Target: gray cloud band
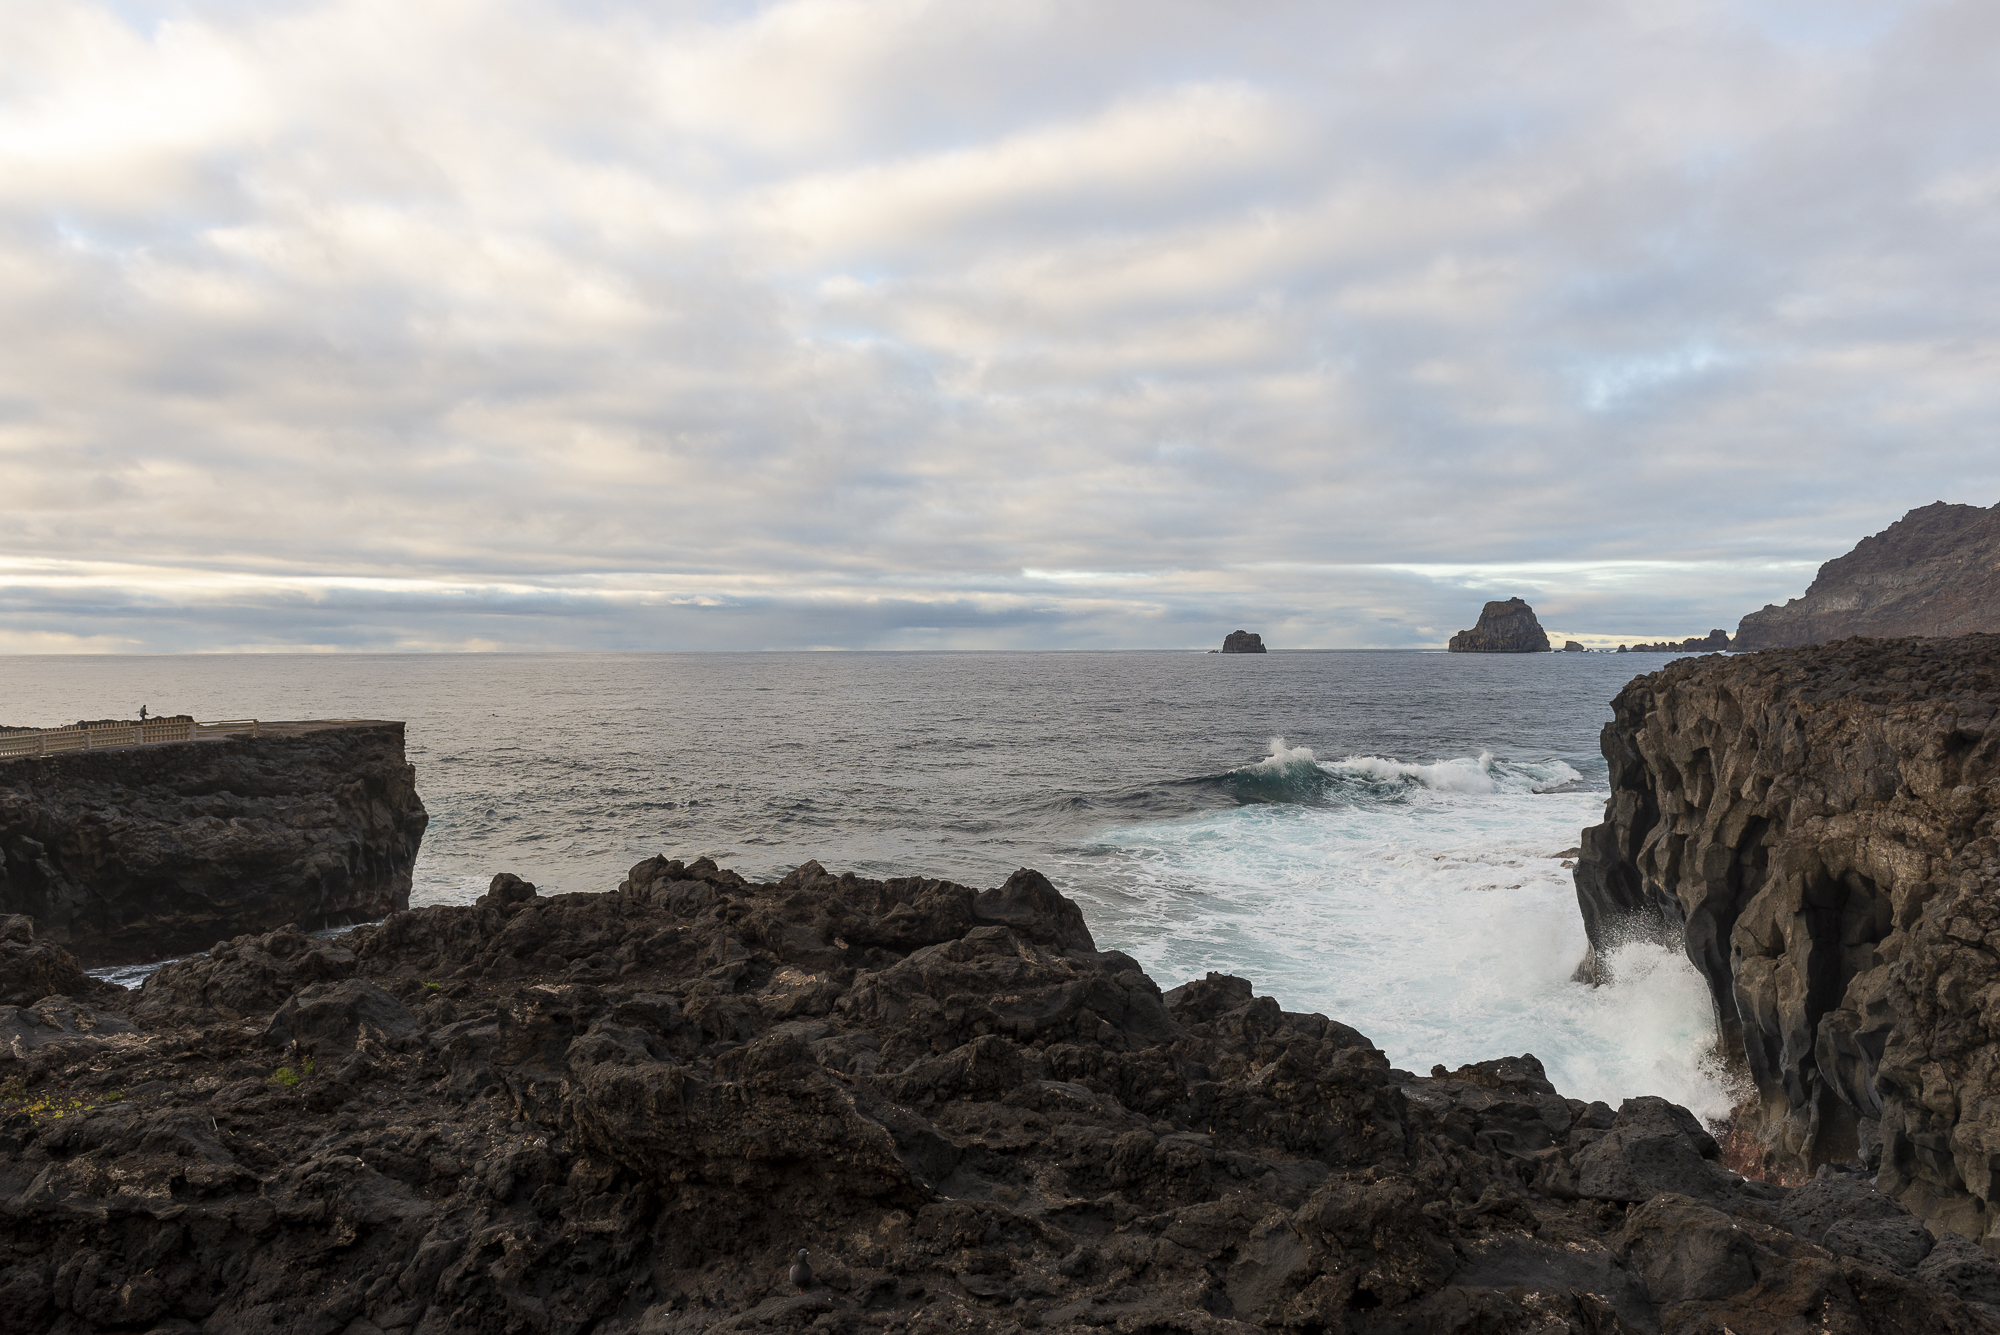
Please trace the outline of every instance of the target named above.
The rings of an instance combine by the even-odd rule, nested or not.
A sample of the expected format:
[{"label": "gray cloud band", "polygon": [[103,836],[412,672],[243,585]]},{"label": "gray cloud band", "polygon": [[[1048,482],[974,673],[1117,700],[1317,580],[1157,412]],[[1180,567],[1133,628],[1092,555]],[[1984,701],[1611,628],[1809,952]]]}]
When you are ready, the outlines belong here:
[{"label": "gray cloud band", "polygon": [[[3,647],[949,645],[1073,642],[1205,645],[1216,621],[1254,617],[1315,645],[1442,643],[1468,594],[1530,592],[1575,634],[1692,634],[1803,590],[1805,570],[1921,502],[1999,500],[1991,221],[2000,198],[2000,130],[1983,111],[2000,70],[2000,15],[1975,3],[1631,16],[1597,4],[1068,7],[799,4],[636,14],[530,5],[487,14],[384,13],[340,2],[290,10],[49,4],[14,19],[0,97],[0,554],[10,616]],[[32,563],[101,563],[89,586],[35,575]],[[1136,573],[1138,580],[1024,579],[1020,571]],[[603,588],[604,571],[640,571],[644,588]],[[1603,577],[1654,561],[1678,575]]]}]

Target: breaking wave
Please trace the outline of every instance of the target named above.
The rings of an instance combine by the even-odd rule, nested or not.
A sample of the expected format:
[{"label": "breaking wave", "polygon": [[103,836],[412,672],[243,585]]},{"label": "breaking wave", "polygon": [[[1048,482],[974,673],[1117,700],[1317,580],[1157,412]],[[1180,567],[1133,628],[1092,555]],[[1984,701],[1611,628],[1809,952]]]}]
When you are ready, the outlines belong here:
[{"label": "breaking wave", "polygon": [[1082,898],[1102,944],[1129,952],[1166,988],[1213,970],[1240,974],[1293,1010],[1316,1010],[1351,1024],[1378,1044],[1396,1066],[1419,1071],[1533,1051],[1565,1095],[1612,1101],[1642,1093],[1659,1093],[1712,1120],[1725,1116],[1740,1094],[1715,1059],[1713,1009],[1700,976],[1680,953],[1646,941],[1621,946],[1608,961],[1614,982],[1595,988],[1572,979],[1586,945],[1567,858],[1583,827],[1601,819],[1603,793],[1583,790],[1580,773],[1563,759],[1511,760],[1490,753],[1422,762],[1366,754],[1321,761],[1310,748],[1271,738],[1266,757],[1218,777],[1226,807],[1111,825],[1080,853],[1091,864]]}]

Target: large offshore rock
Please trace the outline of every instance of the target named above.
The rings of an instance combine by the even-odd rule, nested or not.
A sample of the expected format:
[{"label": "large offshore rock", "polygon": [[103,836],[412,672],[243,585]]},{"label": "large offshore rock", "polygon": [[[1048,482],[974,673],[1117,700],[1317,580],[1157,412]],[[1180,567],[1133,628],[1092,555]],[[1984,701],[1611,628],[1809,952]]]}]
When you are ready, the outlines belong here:
[{"label": "large offshore rock", "polygon": [[1517,597],[1502,601],[1490,601],[1485,604],[1476,627],[1453,635],[1447,646],[1450,652],[1505,653],[1547,652],[1552,648],[1530,605]]},{"label": "large offshore rock", "polygon": [[2000,761],[2000,635],[1951,639],[1865,641],[1680,662],[1631,682],[1616,699],[1602,739],[1612,788],[1604,823],[1585,831],[1574,880],[1596,963],[1630,935],[1663,935],[1679,943],[1710,985],[1725,1047],[1754,1077],[1759,1105],[1752,1114],[1772,1167],[1794,1174],[1859,1155],[1880,1166],[1879,1184],[1932,1224],[1996,1246],[1995,1167],[2000,1164]]},{"label": "large offshore rock", "polygon": [[1263,653],[1268,652],[1259,634],[1240,630],[1227,634],[1220,652],[1225,653]]},{"label": "large offshore rock", "polygon": [[403,750],[402,723],[276,725],[267,734],[0,761],[0,912],[32,916],[40,939],[63,946],[87,966],[138,961],[206,948],[220,939],[294,922],[309,929],[377,918],[408,903],[412,871],[427,819]]},{"label": "large offshore rock", "polygon": [[1862,539],[1850,553],[1823,564],[1804,596],[1742,617],[1734,646],[1740,650],[1807,645],[1856,636],[1949,636],[1972,632],[2000,632],[2000,504],[1988,508],[1939,502],[1912,510],[1881,533]]},{"label": "large offshore rock", "polygon": [[[11,1016],[21,1049],[0,1059],[0,1330],[62,1332],[499,1332],[622,1335],[739,1331],[1357,1332],[1996,1331],[2000,1268],[1970,1245],[1918,1254],[1903,1207],[1845,1178],[1786,1215],[1793,1192],[1728,1174],[1695,1118],[1657,1097],[1610,1107],[1565,1099],[1525,1054],[1420,1076],[1397,1070],[1359,1033],[1326,1017],[1286,1012],[1242,979],[1211,974],[1163,994],[1127,955],[1097,949],[1078,907],[1031,870],[987,891],[929,879],[866,880],[806,864],[777,884],[753,884],[711,863],[653,858],[610,894],[544,896],[506,875],[478,905],[398,913],[329,945],[288,930],[237,941],[152,976],[128,1024],[63,1000]],[[814,1275],[802,1292],[786,1275],[803,1247]]]}]

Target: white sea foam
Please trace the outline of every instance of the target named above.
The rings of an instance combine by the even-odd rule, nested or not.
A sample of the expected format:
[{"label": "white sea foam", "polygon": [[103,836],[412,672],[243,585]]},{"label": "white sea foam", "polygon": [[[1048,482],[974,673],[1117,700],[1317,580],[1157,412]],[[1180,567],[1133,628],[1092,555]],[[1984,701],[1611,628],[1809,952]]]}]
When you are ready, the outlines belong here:
[{"label": "white sea foam", "polygon": [[[1601,816],[1602,794],[1547,790],[1579,777],[1562,761],[1520,764],[1485,756],[1421,764],[1361,756],[1319,766],[1328,774],[1394,786],[1395,792],[1327,805],[1267,803],[1105,831],[1092,855],[1086,909],[1101,944],[1130,952],[1166,987],[1214,970],[1242,974],[1289,1009],[1319,1011],[1361,1029],[1400,1067],[1419,1071],[1530,1051],[1541,1059],[1558,1088],[1571,1097],[1612,1101],[1639,1094],[1661,1094],[1712,1120],[1727,1114],[1735,1093],[1712,1057],[1714,1026],[1707,989],[1687,960],[1657,945],[1631,943],[1613,953],[1615,983],[1595,988],[1571,980],[1586,945],[1569,872],[1556,856]],[[1293,765],[1298,751],[1275,740],[1267,763]]]},{"label": "white sea foam", "polygon": [[1315,753],[1309,747],[1288,747],[1283,737],[1273,736],[1268,743],[1269,754],[1261,760],[1236,772],[1264,775],[1280,775],[1297,774],[1317,766]]}]

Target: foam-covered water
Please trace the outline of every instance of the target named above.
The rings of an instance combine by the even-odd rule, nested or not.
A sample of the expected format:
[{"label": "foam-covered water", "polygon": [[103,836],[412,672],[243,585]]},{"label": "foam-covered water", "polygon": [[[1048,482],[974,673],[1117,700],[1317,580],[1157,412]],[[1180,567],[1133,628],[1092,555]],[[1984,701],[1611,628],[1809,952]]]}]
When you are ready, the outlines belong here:
[{"label": "foam-covered water", "polygon": [[[1686,959],[1651,944],[1630,944],[1613,953],[1614,984],[1595,989],[1572,980],[1586,943],[1564,854],[1601,814],[1603,793],[1585,790],[1579,770],[1559,758],[1509,760],[1489,753],[1424,762],[1356,754],[1330,762],[1274,737],[1267,756],[1231,776],[1265,800],[1176,820],[1118,825],[1098,836],[1095,881],[1084,894],[1093,919],[1121,921],[1125,946],[1157,979],[1184,980],[1211,969],[1251,976],[1294,1009],[1317,1010],[1360,1027],[1399,1064],[1422,1071],[1532,1050],[1570,1096],[1615,1101],[1637,1089],[1664,1094],[1714,1120],[1727,1115],[1735,1093],[1711,1054],[1713,1028],[1707,991]],[[1275,783],[1295,800],[1271,800]]]},{"label": "foam-covered water", "polygon": [[1019,865],[1039,866],[1082,902],[1099,945],[1129,951],[1167,988],[1214,969],[1243,974],[1290,1009],[1320,1010],[1365,1032],[1400,1066],[1419,1070],[1532,1050],[1564,1092],[1581,1098],[1660,1093],[1715,1118],[1731,1094],[1708,1061],[1712,1028],[1706,992],[1686,960],[1642,943],[1615,952],[1615,984],[1595,989],[1571,981],[1584,941],[1563,853],[1600,814],[1606,773],[1595,742],[1611,696],[1633,673],[1662,663],[1592,655],[991,653],[93,658],[0,658],[0,722],[41,725],[138,709],[216,717],[387,717],[409,721],[408,748],[432,821],[417,868],[413,904],[468,902],[502,869],[556,890],[606,889],[645,855],[712,856],[752,877],[775,876],[810,857],[868,875],[928,874],[993,885]]}]

